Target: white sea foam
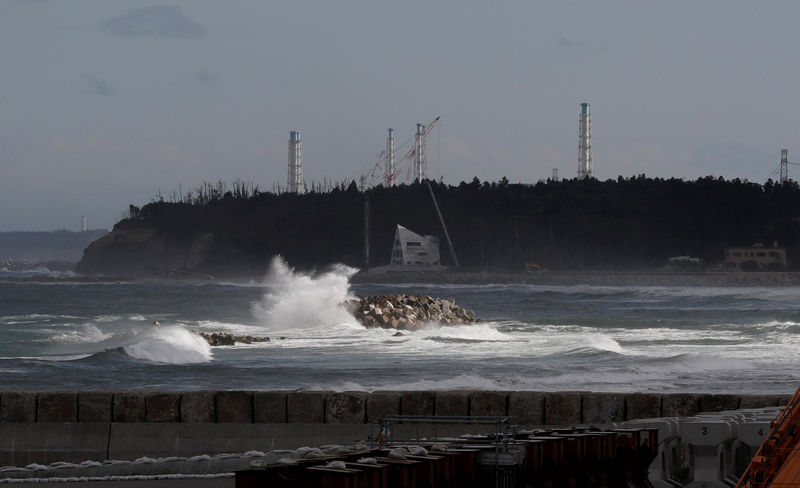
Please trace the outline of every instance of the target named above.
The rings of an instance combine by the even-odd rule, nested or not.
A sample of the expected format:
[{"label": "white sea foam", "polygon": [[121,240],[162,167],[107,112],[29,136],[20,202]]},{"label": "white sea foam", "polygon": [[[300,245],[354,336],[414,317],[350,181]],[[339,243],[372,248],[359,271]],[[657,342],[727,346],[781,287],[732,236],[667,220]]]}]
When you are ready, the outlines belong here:
[{"label": "white sea foam", "polygon": [[445,325],[441,326],[432,325],[409,333],[415,337],[436,338],[444,338],[477,341],[507,341],[511,339],[511,335],[498,331],[493,324],[484,323],[467,325],[449,326]]},{"label": "white sea foam", "polygon": [[592,335],[587,338],[590,347],[597,349],[621,354],[624,352],[623,349],[617,341],[611,337],[603,335]]},{"label": "white sea foam", "polygon": [[118,321],[122,318],[120,316],[112,315],[99,315],[101,316],[97,316],[94,320],[95,322],[104,323],[109,323]]},{"label": "white sea foam", "polygon": [[135,358],[159,363],[178,364],[198,363],[211,361],[213,355],[209,344],[204,338],[183,328],[175,326],[164,326],[160,327],[151,327],[135,336],[134,341],[122,347],[128,355]]},{"label": "white sea foam", "polygon": [[102,331],[94,325],[88,324],[74,330],[63,331],[47,338],[44,342],[67,343],[94,343],[106,340],[113,335]]},{"label": "white sea foam", "polygon": [[262,300],[252,305],[253,313],[264,328],[271,330],[290,331],[344,323],[354,324],[354,319],[341,304],[352,297],[349,293],[349,278],[358,270],[342,265],[336,265],[327,271],[314,275],[300,273],[291,268],[281,257],[275,256],[272,261],[266,280],[267,290]]}]

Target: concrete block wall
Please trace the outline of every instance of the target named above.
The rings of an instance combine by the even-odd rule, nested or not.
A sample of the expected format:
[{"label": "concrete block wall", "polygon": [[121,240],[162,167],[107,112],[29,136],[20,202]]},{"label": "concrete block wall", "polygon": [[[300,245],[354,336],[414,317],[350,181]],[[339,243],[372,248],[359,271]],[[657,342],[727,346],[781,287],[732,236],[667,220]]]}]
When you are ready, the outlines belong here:
[{"label": "concrete block wall", "polygon": [[678,394],[504,391],[386,391],[372,392],[280,391],[213,391],[167,392],[133,391],[105,392],[0,391],[0,423],[234,423],[361,424],[372,423],[388,415],[485,416],[515,416],[521,425],[568,425],[592,423],[618,422],[643,418],[690,416],[703,412],[778,406],[788,401],[789,395],[726,395],[682,393]]},{"label": "concrete block wall", "polygon": [[[740,396],[734,395],[563,392],[491,391],[460,391],[388,391],[372,392],[280,391],[196,391],[187,392],[121,391],[60,392],[0,391],[0,466],[24,466],[31,463],[45,464],[57,461],[80,462],[87,459],[134,459],[144,456],[152,457],[189,456],[227,452],[263,451],[329,444],[345,444],[375,437],[381,428],[374,424],[384,417],[398,415],[478,416],[514,416],[522,426],[565,426],[663,417],[690,416],[698,413],[743,408],[775,407],[788,403],[789,395]],[[488,433],[487,426],[455,424],[423,427],[409,425],[394,425],[391,430],[400,438],[451,436],[467,433]]]}]

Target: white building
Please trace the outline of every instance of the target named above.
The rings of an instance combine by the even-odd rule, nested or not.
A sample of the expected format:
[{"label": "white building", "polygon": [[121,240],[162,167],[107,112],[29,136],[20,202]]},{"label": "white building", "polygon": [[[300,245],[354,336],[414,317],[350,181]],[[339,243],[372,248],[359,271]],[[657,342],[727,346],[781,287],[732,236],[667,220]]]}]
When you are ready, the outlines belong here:
[{"label": "white building", "polygon": [[394,243],[391,256],[391,265],[440,265],[439,240],[437,237],[429,235],[421,236],[398,224],[395,235]]}]

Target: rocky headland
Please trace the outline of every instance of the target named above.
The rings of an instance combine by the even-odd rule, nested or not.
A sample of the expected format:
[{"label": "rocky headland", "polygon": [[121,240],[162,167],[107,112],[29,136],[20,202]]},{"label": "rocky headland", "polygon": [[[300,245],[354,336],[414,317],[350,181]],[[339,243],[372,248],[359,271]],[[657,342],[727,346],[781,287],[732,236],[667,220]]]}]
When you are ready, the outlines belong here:
[{"label": "rocky headland", "polygon": [[384,295],[360,298],[346,303],[347,310],[362,324],[368,328],[380,327],[389,329],[406,330],[415,330],[429,324],[449,325],[454,324],[468,324],[476,321],[474,312],[462,308],[456,305],[454,299],[443,299],[420,295],[404,295]]}]

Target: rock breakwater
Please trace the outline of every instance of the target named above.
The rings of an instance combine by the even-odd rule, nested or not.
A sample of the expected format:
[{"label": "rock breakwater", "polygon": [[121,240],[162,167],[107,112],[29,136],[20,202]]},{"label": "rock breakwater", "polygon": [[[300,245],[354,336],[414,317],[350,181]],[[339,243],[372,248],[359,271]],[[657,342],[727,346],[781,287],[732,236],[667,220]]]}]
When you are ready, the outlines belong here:
[{"label": "rock breakwater", "polygon": [[346,305],[351,314],[361,323],[368,328],[378,327],[402,330],[415,330],[429,324],[447,325],[452,324],[468,324],[476,321],[474,312],[462,308],[456,305],[454,299],[441,299],[423,295],[404,295],[385,295],[366,297],[349,301]]},{"label": "rock breakwater", "polygon": [[228,333],[211,333],[211,334],[200,332],[198,334],[205,339],[212,346],[224,346],[233,345],[238,342],[239,343],[249,344],[261,342],[270,342],[270,337],[256,337],[247,335],[243,336],[238,336]]}]

